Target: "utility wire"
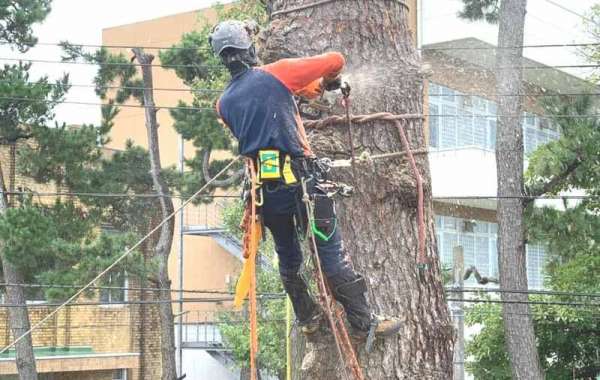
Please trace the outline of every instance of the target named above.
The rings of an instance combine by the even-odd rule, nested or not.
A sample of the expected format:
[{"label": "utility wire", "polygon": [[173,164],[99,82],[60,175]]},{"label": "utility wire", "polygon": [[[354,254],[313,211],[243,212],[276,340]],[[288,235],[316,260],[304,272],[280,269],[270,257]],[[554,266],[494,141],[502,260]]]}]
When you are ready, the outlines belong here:
[{"label": "utility wire", "polygon": [[518,294],[537,295],[560,296],[581,297],[596,298],[600,298],[600,293],[592,293],[570,292],[561,291],[541,290],[535,290],[531,289],[527,290],[498,289],[492,288],[459,288],[450,286],[445,288],[445,291],[451,293],[509,293]]},{"label": "utility wire", "polygon": [[[178,299],[164,300],[159,300],[143,301],[139,300],[123,301],[99,302],[76,302],[54,303],[49,303],[29,304],[25,305],[21,304],[7,304],[9,303],[0,304],[0,307],[13,308],[23,307],[32,308],[57,307],[55,310],[60,310],[59,308],[69,307],[88,306],[117,305],[132,305],[155,304],[169,304],[182,302],[187,303],[216,303],[233,301],[235,297],[215,297],[211,298],[183,298],[183,300]],[[265,300],[273,300],[286,299],[285,295],[278,295],[264,296],[266,295],[257,296],[258,299]],[[8,346],[4,348],[8,349]]]},{"label": "utility wire", "polygon": [[594,20],[586,16],[566,7],[552,0],[545,0],[546,2],[559,8],[588,22],[598,25]]},{"label": "utility wire", "polygon": [[[19,101],[37,103],[60,104],[71,104],[93,106],[107,106],[111,104],[105,103],[84,102],[60,100],[55,101],[43,98],[12,97],[4,96],[0,96],[0,100],[9,100],[17,102]],[[456,118],[481,118],[494,119],[499,117],[512,118],[527,118],[532,117],[524,114],[514,115],[479,114],[465,115],[431,114],[423,114],[422,117]],[[215,109],[211,107],[190,107],[166,106],[156,105],[152,107],[143,105],[127,104],[123,104],[117,105],[113,104],[116,107],[141,108],[149,108],[173,110],[204,111],[208,111],[216,113]],[[576,115],[568,114],[546,115],[535,114],[536,118],[553,119],[568,119],[572,118],[577,119],[589,119],[600,118],[600,114]]]},{"label": "utility wire", "polygon": [[[129,198],[184,198],[180,195],[139,194],[103,193],[89,193],[67,192],[47,192],[41,193],[26,191],[17,191],[15,192],[4,192],[5,194],[12,195],[43,197],[65,196],[70,197],[86,197]],[[523,199],[546,200],[554,200],[573,199],[580,200],[600,198],[600,195],[588,194],[590,195],[541,195],[537,196],[521,195],[509,196],[487,195],[483,196],[479,195],[452,196],[442,197],[440,196],[431,198],[434,200],[471,200],[506,199]],[[240,199],[239,195],[203,195],[196,198],[199,199]],[[436,150],[432,150],[431,153],[437,152]]]},{"label": "utility wire", "polygon": [[185,201],[169,215],[165,218],[155,227],[130,248],[125,251],[122,255],[90,281],[87,285],[83,287],[79,290],[63,303],[61,304],[39,321],[24,333],[17,337],[0,351],[1,354],[6,351],[20,341],[26,336],[30,334],[38,327],[45,323],[63,308],[76,299],[92,285],[110,271],[142,244],[147,239],[157,231],[168,221],[190,203],[213,182],[228,170],[240,157],[239,155],[227,165],[209,181],[196,192],[191,197]]},{"label": "utility wire", "polygon": [[[31,59],[4,57],[0,57],[0,60],[9,61],[37,63],[52,64],[69,64],[82,65],[105,66],[118,66],[122,67],[129,66],[145,66],[165,68],[195,68],[193,69],[204,68],[216,71],[226,71],[225,67],[220,65],[188,64],[169,64],[171,65],[153,64],[125,63],[105,62],[98,63],[92,62],[69,61],[38,59]],[[538,65],[510,66],[495,67],[491,70],[507,70],[512,69],[535,70],[566,69],[567,68],[600,68],[600,64],[585,64],[563,65],[547,65],[542,64]],[[442,64],[438,68],[446,70],[451,69],[486,69],[485,67],[473,64],[471,65],[461,65]]]},{"label": "utility wire", "polygon": [[[481,200],[504,199],[522,199],[545,200],[554,200],[573,199],[580,200],[591,199],[595,199],[600,198],[600,195],[558,195],[554,196],[552,195],[532,196],[526,195],[504,196],[484,196],[474,195],[470,196],[458,196],[436,197],[431,198],[434,200]],[[437,152],[434,149],[433,153]]]},{"label": "utility wire", "polygon": [[470,299],[462,299],[448,298],[447,301],[457,302],[474,303],[488,303],[511,304],[516,304],[539,305],[545,305],[552,306],[550,305],[565,306],[592,307],[596,307],[600,308],[600,303],[588,302],[578,302],[556,301],[522,301],[514,300],[516,301],[496,300]]},{"label": "utility wire", "polygon": [[190,64],[144,64],[129,62],[124,63],[110,62],[97,62],[75,61],[50,60],[46,59],[11,58],[10,57],[0,57],[0,60],[9,61],[35,63],[54,64],[77,65],[83,65],[119,67],[140,66],[156,67],[168,69],[169,68],[195,68],[193,69],[203,68],[210,69],[216,71],[226,71],[225,67],[221,65]]},{"label": "utility wire", "polygon": [[[177,289],[163,288],[139,287],[111,286],[89,286],[88,289],[101,290],[113,290],[136,291],[156,291],[160,292],[167,291],[175,293],[184,292],[182,293],[205,294],[218,294],[231,295],[236,293],[228,290],[206,289],[198,289],[194,290],[186,289],[181,290]],[[85,285],[46,284],[32,284],[22,283],[18,284],[10,283],[0,283],[0,287],[13,287],[51,289],[79,289]],[[280,296],[284,293],[258,293],[267,296]]]},{"label": "utility wire", "polygon": [[[467,93],[447,95],[441,94],[428,94],[427,97],[514,97],[551,97],[574,96],[600,96],[600,93],[588,92],[577,92],[559,93],[540,92],[536,93],[505,94],[489,93]],[[203,88],[178,88],[156,87],[151,88],[134,86],[98,86],[94,84],[69,84],[68,87],[84,88],[120,90],[120,89],[133,90],[148,90],[170,92],[203,93],[208,93],[221,94],[224,90],[221,88],[217,89]],[[10,80],[4,80],[0,79],[0,83],[14,85],[23,83]],[[45,86],[58,87],[62,87],[65,85],[50,82],[42,84]],[[38,82],[24,82],[30,85],[38,85]]]},{"label": "utility wire", "polygon": [[[173,198],[180,199],[184,197],[180,195],[158,194],[138,194],[116,193],[91,193],[69,192],[39,192],[41,193],[30,191],[17,191],[13,192],[7,191],[4,194],[13,195],[43,197],[65,196],[70,197],[85,197],[128,198]],[[241,198],[237,195],[203,195],[196,198],[199,199],[228,198]]]},{"label": "utility wire", "polygon": [[[480,46],[466,47],[462,47],[458,46],[454,47],[424,47],[417,49],[426,51],[431,50],[488,50],[511,49],[517,49],[521,48],[525,49],[542,48],[556,48],[577,47],[600,46],[600,43],[596,42],[582,42],[580,43],[567,43],[545,44],[529,44],[499,47],[494,46],[484,47]],[[198,46],[194,47],[168,46],[143,46],[115,44],[90,44],[70,43],[71,45],[81,47],[116,49],[128,49],[139,48],[147,50],[166,50],[195,51],[212,51],[212,48]],[[54,46],[61,47],[62,43],[52,42],[37,42],[35,46]],[[0,45],[11,45],[9,42],[0,42]],[[579,13],[575,15],[582,17]]]},{"label": "utility wire", "polygon": [[0,100],[5,100],[20,101],[37,103],[58,104],[70,104],[90,106],[110,106],[130,108],[149,108],[173,110],[205,111],[211,111],[216,113],[216,110],[214,108],[204,107],[192,107],[170,106],[147,106],[139,104],[114,104],[91,102],[72,101],[60,100],[55,101],[47,99],[40,98],[38,99],[22,97],[14,97],[0,96]]}]

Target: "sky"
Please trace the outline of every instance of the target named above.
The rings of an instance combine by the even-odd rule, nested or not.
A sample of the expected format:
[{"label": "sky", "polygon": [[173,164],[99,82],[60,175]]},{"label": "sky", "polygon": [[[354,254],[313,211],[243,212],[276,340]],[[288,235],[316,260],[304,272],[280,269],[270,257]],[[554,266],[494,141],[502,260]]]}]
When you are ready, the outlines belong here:
[{"label": "sky", "polygon": [[[52,11],[44,23],[35,27],[35,32],[41,43],[52,43],[68,40],[73,43],[92,44],[101,44],[101,33],[103,28],[136,22],[207,7],[216,2],[212,0],[54,0]],[[584,14],[599,0],[529,0],[524,44],[560,44],[591,41],[584,31],[583,19],[551,4],[555,2],[577,13]],[[456,15],[462,4],[461,0],[422,0],[423,44],[467,37],[475,37],[495,45],[497,38],[497,27],[480,22],[472,23],[458,19]],[[73,84],[92,84],[96,67],[84,65],[64,65],[35,63],[32,72],[34,78],[42,75],[57,78],[67,71]],[[542,49],[525,49],[525,56],[549,65],[568,65],[584,63],[575,50],[567,48],[546,48]],[[73,124],[98,123],[100,115],[98,106],[63,104],[57,108],[57,121]],[[60,60],[60,49],[52,46],[37,46],[24,55],[4,47],[0,48],[0,57],[25,59]],[[73,87],[67,97],[68,101],[99,103],[92,88]],[[590,72],[570,71],[583,77]],[[12,63],[0,58],[0,64]]]}]

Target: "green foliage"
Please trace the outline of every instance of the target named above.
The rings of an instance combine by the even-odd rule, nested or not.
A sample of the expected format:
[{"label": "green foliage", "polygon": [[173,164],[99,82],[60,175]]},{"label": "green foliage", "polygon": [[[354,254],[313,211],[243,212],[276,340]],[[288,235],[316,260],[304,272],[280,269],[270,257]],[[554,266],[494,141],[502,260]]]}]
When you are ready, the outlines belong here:
[{"label": "green foliage", "polygon": [[67,76],[53,84],[49,82],[47,76],[31,83],[29,72],[31,65],[19,63],[18,65],[4,65],[0,70],[0,141],[11,142],[31,137],[36,128],[46,125],[54,116],[53,109],[62,99],[69,86]]},{"label": "green foliage", "polygon": [[19,51],[24,52],[36,44],[37,39],[33,34],[31,29],[32,25],[43,21],[49,13],[51,9],[51,0],[0,0],[0,40],[15,45]]},{"label": "green foliage", "polygon": [[136,65],[135,65],[121,53],[117,54],[113,54],[103,47],[93,52],[87,52],[82,45],[74,45],[64,41],[60,43],[64,53],[62,59],[66,62],[75,62],[82,59],[85,62],[97,64],[99,69],[94,79],[96,94],[102,99],[107,99],[110,89],[117,88],[119,90],[110,92],[116,103],[121,104],[128,100],[131,97],[135,98],[138,102],[143,103],[143,89],[144,85],[141,79],[137,75]]},{"label": "green foliage", "polygon": [[482,20],[494,24],[498,22],[498,17],[500,4],[500,0],[463,0],[463,10],[459,12],[458,17],[471,21],[478,21]]},{"label": "green foliage", "polygon": [[[71,202],[56,201],[53,205],[35,205],[28,202],[21,207],[8,209],[0,218],[0,238],[4,243],[3,254],[25,275],[25,282],[63,285],[78,284],[91,279],[97,273],[113,262],[117,255],[120,255],[127,244],[131,244],[131,235],[98,233],[95,228],[97,224],[95,218]],[[64,299],[73,291],[49,287],[46,291],[46,297],[51,300]],[[128,265],[133,266],[137,259],[133,258]]]},{"label": "green foliage", "polygon": [[[286,342],[285,299],[267,299],[259,301],[259,348],[258,361],[261,368],[273,375],[281,373],[286,365]],[[227,344],[232,350],[234,359],[239,366],[245,366],[249,361],[249,343],[250,335],[249,318],[246,313],[224,312],[219,316],[220,322],[219,329]],[[259,293],[282,293],[282,288],[277,271],[262,269],[257,274],[258,281],[257,288]]]},{"label": "green foliage", "polygon": [[[532,305],[532,312],[539,355],[544,358],[541,362],[548,380],[559,380],[571,378],[574,368],[578,378],[588,378],[598,375],[597,360],[597,349],[600,344],[600,336],[595,333],[600,328],[600,324],[592,309],[576,308],[565,306]],[[478,333],[467,343],[466,352],[470,359],[466,369],[477,379],[510,380],[511,376],[509,362],[504,343],[504,333],[500,305],[481,304],[468,309],[466,321],[467,326],[482,326],[482,330]],[[560,301],[559,297],[554,298],[544,298],[545,301],[555,300]]]}]

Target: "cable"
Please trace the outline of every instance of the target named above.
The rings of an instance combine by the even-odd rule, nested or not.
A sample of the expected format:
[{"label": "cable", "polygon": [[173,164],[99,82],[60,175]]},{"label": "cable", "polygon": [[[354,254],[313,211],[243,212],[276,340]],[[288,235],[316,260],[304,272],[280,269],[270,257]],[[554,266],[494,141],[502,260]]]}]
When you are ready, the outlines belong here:
[{"label": "cable", "polygon": [[[202,289],[191,290],[187,289],[179,290],[180,289],[162,288],[140,287],[102,286],[89,286],[88,289],[101,290],[113,290],[136,291],[167,291],[175,293],[184,292],[182,293],[205,294],[220,294],[231,295],[236,293],[228,290]],[[78,289],[84,286],[82,285],[66,285],[44,284],[27,284],[23,283],[19,284],[9,283],[0,283],[0,287],[20,287],[24,288],[59,289]],[[259,293],[257,294],[268,296],[282,296],[284,293]]]},{"label": "cable", "polygon": [[[147,50],[181,50],[185,51],[189,50],[194,51],[212,51],[212,48],[204,48],[199,46],[195,47],[182,47],[172,46],[168,47],[164,46],[146,46],[130,45],[108,44],[89,44],[71,43],[69,42],[70,45],[78,47],[102,48],[111,49],[128,49],[139,48]],[[51,46],[62,47],[64,43],[60,42],[36,42],[35,46]],[[2,41],[0,45],[14,45],[8,42]]]},{"label": "cable", "polygon": [[446,287],[445,290],[446,292],[455,293],[512,293],[517,294],[540,295],[567,296],[579,297],[600,298],[600,293],[591,293],[569,292],[562,291],[530,290],[519,290],[505,289],[483,288],[464,288],[462,289],[454,287]]},{"label": "cable", "polygon": [[[522,195],[508,196],[474,196],[463,196],[433,197],[432,200],[475,200],[508,199],[517,199],[552,200],[575,199],[596,199],[600,197],[600,195],[565,195],[563,196],[559,195],[553,196],[549,195],[535,196]],[[435,153],[437,151],[431,151]]]},{"label": "cable", "polygon": [[[524,48],[522,49],[543,48],[556,48],[575,47],[600,46],[600,42],[583,42],[581,43],[542,44],[519,45],[502,47],[493,46],[485,47],[462,47],[458,46],[454,47],[425,47],[419,48],[416,50],[488,50],[509,49]],[[74,46],[96,48],[119,49],[126,49],[139,48],[149,50],[171,50],[194,51],[212,51],[212,48],[198,46],[194,47],[166,46],[142,46],[130,45],[108,44],[90,44],[70,43]],[[37,42],[35,46],[52,46],[61,47],[62,43],[52,42]],[[0,42],[0,45],[11,45],[11,43],[5,42]]]},{"label": "cable", "polygon": [[214,108],[204,107],[192,107],[170,106],[156,106],[152,107],[139,104],[118,104],[98,103],[92,102],[70,101],[61,100],[59,101],[51,101],[53,100],[38,98],[40,99],[29,98],[0,96],[0,100],[9,100],[31,102],[35,103],[60,104],[71,104],[91,106],[105,106],[114,105],[115,107],[136,108],[151,108],[173,110],[207,111],[217,112]]},{"label": "cable", "polygon": [[148,238],[161,228],[161,227],[181,210],[190,203],[203,191],[210,186],[210,184],[227,171],[233,164],[239,160],[240,156],[237,156],[208,182],[189,198],[185,201],[169,215],[165,218],[155,227],[124,253],[111,264],[90,281],[87,285],[83,287],[63,303],[56,308],[35,324],[27,331],[15,339],[1,350],[0,349],[0,354],[6,351],[32,332],[38,327],[42,325],[59,311],[78,297],[97,281],[101,278],[129,255]]},{"label": "cable", "polygon": [[582,19],[586,21],[597,25],[597,23],[592,19],[570,9],[554,1],[550,0],[545,0],[546,2],[555,6],[565,11]]},{"label": "cable", "polygon": [[[133,86],[114,86],[112,85],[100,86],[93,84],[68,84],[68,87],[87,88],[91,88],[98,89],[96,88],[118,90],[122,89],[131,90],[141,90],[139,91],[147,90],[160,91],[183,92],[196,92],[217,93],[221,93],[224,91],[221,89],[216,89],[200,88],[196,89],[191,87],[185,88],[169,88],[153,87],[153,88]],[[64,87],[64,85],[57,83],[44,83],[40,84],[39,82],[25,82],[26,84],[31,85],[40,85],[54,87]],[[10,80],[0,79],[0,83],[13,84],[20,84],[24,82],[17,82]]]},{"label": "cable", "polygon": [[[174,64],[170,65],[154,64],[143,65],[138,63],[121,63],[107,62],[103,63],[85,62],[62,61],[58,60],[30,59],[14,58],[0,57],[0,60],[9,61],[54,64],[68,64],[83,65],[106,66],[145,66],[165,68],[204,68],[211,69],[215,71],[226,71],[225,66],[215,65],[206,65],[200,64],[196,65],[190,64]],[[600,68],[600,64],[585,64],[563,65],[545,65],[541,64],[538,66],[534,65],[526,66],[513,66],[493,67],[494,70],[522,69],[525,70],[544,70],[555,69],[578,68]],[[444,64],[439,67],[445,69],[486,69],[485,67],[476,65],[454,65]]]},{"label": "cable", "polygon": [[131,66],[144,66],[164,68],[204,68],[211,69],[215,71],[226,71],[226,67],[219,65],[191,64],[144,64],[129,62],[125,63],[107,62],[100,62],[102,63],[94,62],[68,61],[57,60],[35,59],[29,59],[4,57],[0,57],[0,60],[9,61],[24,62],[35,63],[56,64],[79,65],[108,66],[126,67]]},{"label": "cable", "polygon": [[467,50],[491,50],[514,49],[544,48],[556,48],[577,47],[600,46],[600,43],[594,42],[590,42],[588,43],[578,43],[556,44],[537,44],[527,45],[505,46],[504,47],[492,46],[483,47],[483,46],[464,47],[460,46],[450,47],[423,47],[417,50],[428,51]]},{"label": "cable", "polygon": [[[600,93],[576,92],[572,92],[568,93],[533,93],[511,94],[503,94],[489,93],[485,94],[473,93],[467,93],[447,95],[441,94],[428,94],[427,97],[469,97],[473,96],[480,97],[550,97],[573,96],[600,96]],[[224,89],[194,88],[169,88],[159,87],[153,88],[130,86],[99,86],[103,89],[110,89],[145,90],[162,91],[171,92],[212,93],[219,94],[223,93]],[[70,87],[87,88],[99,88],[94,84],[69,84]],[[18,84],[23,83],[9,80],[0,80],[0,83],[13,84]],[[62,84],[50,83],[45,83],[44,85],[55,87],[62,87]],[[40,84],[36,82],[25,82],[28,84],[33,85]]]},{"label": "cable", "polygon": [[[132,305],[155,304],[169,304],[181,302],[190,303],[216,303],[233,301],[235,297],[221,297],[217,298],[185,298],[182,300],[178,299],[164,300],[140,301],[136,300],[126,301],[96,302],[80,302],[50,303],[28,304],[25,306],[21,304],[8,304],[6,303],[0,304],[0,308],[4,307],[7,308],[33,308],[56,307],[58,308],[54,310],[59,310],[65,307],[92,306],[115,305]],[[266,300],[274,300],[285,299],[287,296],[283,295],[261,296],[257,296],[257,299]],[[16,341],[11,344],[12,347],[16,342]],[[8,345],[5,349],[9,348]],[[38,327],[33,326],[37,329]],[[0,354],[4,352],[3,350]]]},{"label": "cable", "polygon": [[517,304],[540,305],[553,305],[568,306],[591,307],[600,307],[600,303],[586,302],[575,302],[553,301],[517,301],[493,300],[471,299],[460,299],[448,298],[447,301],[459,302],[474,303],[489,303],[512,304]]},{"label": "cable", "polygon": [[[0,100],[9,100],[29,102],[34,102],[53,104],[72,104],[94,106],[107,106],[110,104],[104,103],[83,102],[73,101],[54,101],[42,98],[36,99],[32,98],[14,97],[0,96]],[[563,114],[551,115],[541,115],[535,114],[537,118],[551,119],[572,118],[579,118],[583,119],[600,118],[600,114],[576,115]],[[422,114],[423,117],[432,117],[463,118],[467,117],[480,118],[496,118],[500,117],[499,115],[491,114],[455,115],[439,114]],[[203,107],[191,107],[163,106],[157,105],[152,108],[160,109],[175,110],[202,111],[216,112],[215,108]],[[113,105],[117,107],[142,108],[150,107],[145,105],[119,104],[121,105]],[[510,118],[527,118],[531,117],[520,113],[520,115],[504,115],[501,117]]]},{"label": "cable", "polygon": [[[14,195],[42,197],[64,196],[71,197],[96,197],[119,198],[173,198],[180,199],[184,197],[180,195],[172,195],[166,194],[162,195],[158,194],[138,194],[116,193],[90,193],[68,192],[45,192],[41,193],[30,191],[18,191],[12,192],[6,191],[5,194],[10,195]],[[203,195],[198,197],[198,199],[232,198],[241,198],[237,195]]]}]

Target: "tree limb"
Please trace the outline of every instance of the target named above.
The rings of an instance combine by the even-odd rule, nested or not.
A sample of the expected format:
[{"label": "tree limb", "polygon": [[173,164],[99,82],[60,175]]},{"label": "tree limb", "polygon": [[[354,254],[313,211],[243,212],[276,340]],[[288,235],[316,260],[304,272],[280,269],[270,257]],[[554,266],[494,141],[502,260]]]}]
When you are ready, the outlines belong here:
[{"label": "tree limb", "polygon": [[[244,170],[242,169],[233,174],[232,176],[224,180],[216,180],[212,182],[212,187],[226,187],[231,185],[235,183],[244,174]],[[212,149],[205,149],[203,155],[202,170],[204,179],[207,183],[212,180],[209,170],[209,166]]]},{"label": "tree limb", "polygon": [[573,161],[571,161],[567,167],[563,172],[556,175],[549,181],[544,184],[544,185],[537,189],[533,186],[527,187],[527,195],[532,197],[525,199],[524,203],[526,207],[532,202],[534,201],[535,197],[541,196],[547,193],[552,191],[555,187],[565,180],[580,166],[583,161],[578,153],[576,157]]}]

